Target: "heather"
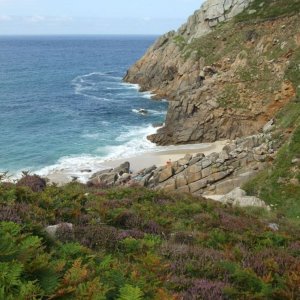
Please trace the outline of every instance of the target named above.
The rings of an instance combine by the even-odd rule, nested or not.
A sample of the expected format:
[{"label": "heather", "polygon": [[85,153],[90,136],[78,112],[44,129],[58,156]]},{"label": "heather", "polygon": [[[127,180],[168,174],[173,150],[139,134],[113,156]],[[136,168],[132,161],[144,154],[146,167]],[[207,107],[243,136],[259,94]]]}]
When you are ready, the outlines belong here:
[{"label": "heather", "polygon": [[[173,194],[136,187],[112,189],[90,187],[74,182],[62,187],[54,185],[44,186],[38,177],[26,175],[16,184],[0,183],[0,299],[119,299],[124,300],[147,299],[214,299],[300,299],[300,228],[278,212],[268,212],[261,209],[240,209],[184,194]],[[45,231],[46,226],[60,224],[54,238]]]}]

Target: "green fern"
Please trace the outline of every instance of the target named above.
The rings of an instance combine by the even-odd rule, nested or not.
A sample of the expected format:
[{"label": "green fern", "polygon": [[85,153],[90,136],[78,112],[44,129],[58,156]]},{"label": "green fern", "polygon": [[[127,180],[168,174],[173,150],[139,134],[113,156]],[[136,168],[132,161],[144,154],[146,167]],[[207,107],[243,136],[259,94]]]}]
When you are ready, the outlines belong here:
[{"label": "green fern", "polygon": [[91,281],[79,284],[79,286],[77,287],[75,295],[76,299],[82,299],[101,300],[106,300],[106,294],[109,289],[109,288],[104,285],[100,282],[99,278],[96,278]]},{"label": "green fern", "polygon": [[59,285],[59,276],[52,270],[48,268],[49,269],[40,270],[35,274],[38,282],[41,288],[42,288],[46,295],[50,295],[55,292]]},{"label": "green fern", "polygon": [[42,299],[43,293],[39,287],[34,283],[36,282],[27,282],[27,283],[22,285],[20,291],[19,295],[15,298],[14,299],[22,300],[26,300],[30,299],[31,300]]},{"label": "green fern", "polygon": [[19,263],[16,262],[10,263],[5,262],[3,263],[0,262],[0,287],[3,288],[4,286],[4,291],[7,292],[11,292],[21,284],[21,282],[20,278],[23,270],[23,266]]},{"label": "green fern", "polygon": [[16,254],[18,250],[15,240],[17,235],[19,234],[21,229],[20,226],[14,223],[10,222],[1,222],[0,225],[0,261],[2,261]]},{"label": "green fern", "polygon": [[120,295],[118,299],[119,300],[142,300],[143,294],[139,287],[134,287],[128,284],[127,284],[121,288],[120,291]]}]

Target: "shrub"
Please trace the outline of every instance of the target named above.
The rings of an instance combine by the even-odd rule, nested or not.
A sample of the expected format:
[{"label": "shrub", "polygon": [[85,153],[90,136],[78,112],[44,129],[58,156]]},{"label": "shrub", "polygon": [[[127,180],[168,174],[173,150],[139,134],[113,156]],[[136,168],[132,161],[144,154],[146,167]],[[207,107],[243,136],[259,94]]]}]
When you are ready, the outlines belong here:
[{"label": "shrub", "polygon": [[75,226],[74,233],[75,239],[83,245],[92,249],[107,249],[114,250],[117,248],[119,239],[118,238],[118,230],[113,227],[105,226],[101,225],[101,226],[90,225],[86,226]]},{"label": "shrub", "polygon": [[131,212],[127,211],[125,211],[121,213],[113,220],[113,225],[114,225],[121,228],[129,229],[138,228],[143,223],[141,219],[135,214]]},{"label": "shrub", "polygon": [[33,192],[39,192],[44,191],[44,190],[46,187],[46,180],[42,178],[37,175],[25,175],[18,181],[16,185],[22,187],[26,187],[30,188]]},{"label": "shrub", "polygon": [[151,220],[147,222],[143,225],[143,228],[144,232],[151,234],[160,235],[164,232],[164,229],[156,222],[152,220]]},{"label": "shrub", "polygon": [[22,221],[20,216],[17,211],[14,207],[7,206],[5,205],[0,205],[0,221],[4,221],[18,223],[20,224]]},{"label": "shrub", "polygon": [[196,240],[192,233],[186,232],[178,232],[173,235],[172,240],[174,243],[181,244],[191,245],[195,244]]},{"label": "shrub", "polygon": [[61,223],[56,232],[56,238],[65,243],[66,243],[74,241],[74,232],[72,228],[67,224],[65,223]]},{"label": "shrub", "polygon": [[194,285],[185,292],[182,296],[183,300],[203,300],[201,299],[210,300],[221,300],[225,299],[224,291],[225,287],[229,284],[219,281],[212,281],[206,280],[202,279],[204,280],[199,280],[195,281]]}]

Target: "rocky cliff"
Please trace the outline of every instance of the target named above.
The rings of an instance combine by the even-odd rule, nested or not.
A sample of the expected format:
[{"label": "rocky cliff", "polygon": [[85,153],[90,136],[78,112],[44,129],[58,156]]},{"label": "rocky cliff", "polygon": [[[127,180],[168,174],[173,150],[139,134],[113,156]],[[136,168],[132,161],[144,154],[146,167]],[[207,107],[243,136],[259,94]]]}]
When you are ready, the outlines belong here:
[{"label": "rocky cliff", "polygon": [[124,81],[140,84],[142,90],[150,90],[155,93],[157,99],[165,98],[169,100],[169,107],[164,127],[159,130],[156,134],[149,136],[150,140],[161,145],[206,142],[210,142],[221,139],[235,139],[239,137],[255,134],[289,102],[295,99],[298,86],[299,61],[300,35],[299,0],[274,0],[270,1],[254,0],[209,0],[177,31],[170,32],[158,39],[142,58],[128,71]]}]

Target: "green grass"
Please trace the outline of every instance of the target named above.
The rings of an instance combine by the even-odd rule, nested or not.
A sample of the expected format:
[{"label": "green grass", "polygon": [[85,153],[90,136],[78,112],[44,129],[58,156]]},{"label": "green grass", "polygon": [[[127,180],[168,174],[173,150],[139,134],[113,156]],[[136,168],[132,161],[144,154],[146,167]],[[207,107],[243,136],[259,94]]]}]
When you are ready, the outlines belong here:
[{"label": "green grass", "polygon": [[180,35],[176,35],[173,39],[174,43],[178,46],[179,46],[181,50],[185,47],[186,43],[186,42],[184,37]]},{"label": "green grass", "polygon": [[[289,15],[293,15],[300,12],[300,0],[254,0],[246,10],[234,18],[238,22],[249,22],[262,21],[276,18]],[[249,11],[256,11],[253,13],[249,15]]]},{"label": "green grass", "polygon": [[237,89],[237,86],[233,84],[226,84],[222,93],[221,93],[217,99],[217,101],[221,107],[228,108],[243,109],[247,108],[248,104],[249,103],[243,103],[240,98],[240,96]]},{"label": "green grass", "polygon": [[295,51],[295,53],[292,60],[291,61],[289,66],[285,75],[287,79],[291,81],[293,84],[296,90],[296,98],[300,103],[300,47],[299,47],[293,51]]}]

